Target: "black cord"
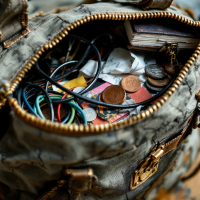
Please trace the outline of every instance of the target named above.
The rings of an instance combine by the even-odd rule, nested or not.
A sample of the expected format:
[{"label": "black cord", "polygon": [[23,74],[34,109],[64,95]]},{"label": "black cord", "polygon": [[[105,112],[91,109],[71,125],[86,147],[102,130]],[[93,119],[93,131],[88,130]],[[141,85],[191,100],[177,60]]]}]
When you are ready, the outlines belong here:
[{"label": "black cord", "polygon": [[[100,54],[98,50],[94,44],[93,44],[89,41],[85,39],[78,36],[72,35],[69,36],[72,37],[76,39],[78,39],[91,46],[94,50],[97,55],[98,63],[97,71],[96,74],[93,79],[87,87],[82,90],[79,94],[83,94],[84,93],[92,87],[97,80],[101,71],[101,59]],[[48,76],[40,69],[38,62],[36,62],[35,66],[37,71],[42,74],[44,75],[45,74],[45,76],[44,76],[48,81],[52,83],[54,82],[57,83],[53,85],[59,85],[59,86],[61,85],[56,82],[56,79],[53,79]],[[53,102],[57,103],[61,103],[73,100],[75,98],[73,97],[69,97],[69,98],[62,100],[53,100]],[[59,80],[63,77],[59,77],[58,80]],[[83,60],[83,56],[82,59],[80,60]],[[51,81],[52,79],[53,81],[53,82]],[[78,63],[80,62],[79,60]],[[70,62],[72,62],[71,60]],[[76,65],[77,67],[77,64]],[[48,79],[49,78],[51,79]]]},{"label": "black cord", "polygon": [[[79,62],[77,61],[70,61],[66,62],[57,67],[51,74],[49,77],[51,78],[63,67],[67,66],[69,64],[73,64]],[[46,82],[45,90],[48,91],[49,81]],[[58,77],[60,78],[58,80],[62,79],[62,77]],[[69,74],[65,74],[66,76]],[[74,68],[73,66],[72,70]],[[54,80],[56,80],[55,78]]]},{"label": "black cord", "polygon": [[[82,96],[81,93],[78,94],[71,91],[67,89],[61,85],[59,84],[43,72],[39,67],[38,63],[35,64],[37,65],[35,65],[38,71],[40,71],[43,76],[49,81],[53,84],[55,85],[62,90],[72,95],[77,98],[90,103],[100,105],[105,107],[116,108],[133,108],[138,107],[138,106],[147,104],[155,100],[159,97],[164,94],[173,83],[177,76],[179,71],[178,66],[177,64],[175,67],[175,75],[172,79],[170,83],[160,92],[158,94],[147,100],[136,104],[127,105],[109,104],[104,102],[96,101],[86,97]],[[68,99],[64,100],[57,100],[53,102],[58,103],[62,103],[67,101],[65,100],[70,100]],[[99,54],[98,55],[99,57]]]}]

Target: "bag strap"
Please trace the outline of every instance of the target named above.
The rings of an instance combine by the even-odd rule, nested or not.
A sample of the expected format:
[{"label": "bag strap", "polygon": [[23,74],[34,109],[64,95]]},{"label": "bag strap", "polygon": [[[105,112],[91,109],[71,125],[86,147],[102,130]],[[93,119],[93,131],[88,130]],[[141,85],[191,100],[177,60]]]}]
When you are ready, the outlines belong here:
[{"label": "bag strap", "polygon": [[[138,5],[139,6],[143,9],[145,10],[152,9],[167,9],[171,5],[173,0],[113,0],[114,2],[126,4]],[[98,0],[101,1],[106,1],[104,0]]]},{"label": "bag strap", "polygon": [[[28,4],[27,0],[1,0],[0,3],[0,42],[4,42],[20,32],[27,29],[28,27],[28,14],[26,13],[27,7],[28,9]],[[5,46],[6,49],[7,45],[7,43]]]}]

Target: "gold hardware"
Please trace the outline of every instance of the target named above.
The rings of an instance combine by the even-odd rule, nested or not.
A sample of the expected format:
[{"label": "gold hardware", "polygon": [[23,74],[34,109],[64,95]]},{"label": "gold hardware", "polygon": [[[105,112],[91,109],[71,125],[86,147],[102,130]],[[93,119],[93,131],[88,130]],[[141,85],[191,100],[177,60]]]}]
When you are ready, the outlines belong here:
[{"label": "gold hardware", "polygon": [[[29,61],[26,65],[19,73],[13,81],[7,94],[12,93],[15,89],[24,76],[25,73],[31,69],[37,59],[36,54],[40,55],[52,47],[51,42],[56,42],[56,45],[60,41],[67,36],[68,32],[77,27],[85,23],[92,21],[101,19],[112,20],[134,20],[138,18],[142,19],[147,18],[166,18],[170,17],[177,21],[181,21],[183,23],[188,23],[186,24],[190,26],[194,26],[194,21],[190,20],[186,22],[186,18],[179,15],[175,15],[172,13],[167,12],[146,12],[142,15],[138,16],[138,14],[112,14],[104,13],[97,15],[92,15],[82,19],[78,20],[73,23],[73,26],[69,25],[56,36],[53,40],[48,43],[43,45]],[[82,133],[88,134],[98,132],[102,132],[117,129],[118,126],[123,127],[134,124],[138,121],[147,117],[153,113],[161,107],[169,98],[176,90],[179,85],[180,85],[186,74],[187,71],[181,70],[176,79],[176,84],[169,88],[169,89],[159,100],[159,102],[156,102],[151,106],[143,113],[139,114],[136,116],[127,119],[122,122],[118,122],[114,127],[113,124],[107,125],[97,125],[95,126],[91,125],[83,126],[85,127],[80,126],[76,127],[74,126],[70,126],[59,124],[53,129],[59,134]],[[15,113],[17,115],[28,123],[33,125],[44,130],[51,131],[55,124],[52,122],[35,117],[28,113],[24,114],[24,110],[18,105],[17,101],[13,98],[8,98],[10,106],[14,107]],[[185,65],[186,70],[190,68],[196,59],[196,55],[192,55],[189,59]],[[200,43],[195,51],[198,56],[200,53]],[[0,101],[0,108],[6,103],[2,102],[7,100]],[[200,27],[200,22],[196,22],[196,27]],[[32,120],[30,122],[30,116],[32,116]],[[172,49],[177,49],[173,47]]]},{"label": "gold hardware", "polygon": [[84,169],[66,169],[64,175],[62,179],[57,182],[57,185],[52,188],[46,193],[41,197],[40,196],[39,200],[45,200],[49,198],[55,199],[59,196],[59,192],[62,191],[62,196],[64,191],[65,195],[65,199],[71,199],[76,200],[80,199],[81,193],[85,191],[91,190],[93,187],[93,183],[97,181],[97,177],[95,175],[94,177],[93,171],[91,168],[88,168]]},{"label": "gold hardware", "polygon": [[157,148],[153,148],[153,149],[150,154],[145,160],[141,161],[137,169],[134,171],[132,179],[131,178],[130,190],[134,190],[136,188],[144,182],[149,178],[158,170],[158,166],[160,161],[160,159],[164,154],[164,145],[159,145],[159,147]]},{"label": "gold hardware", "polygon": [[165,54],[169,54],[171,57],[171,64],[169,65],[173,66],[174,61],[175,63],[176,56],[178,53],[179,52],[178,43],[166,42],[165,43],[163,47],[160,51],[160,52],[164,52]]}]

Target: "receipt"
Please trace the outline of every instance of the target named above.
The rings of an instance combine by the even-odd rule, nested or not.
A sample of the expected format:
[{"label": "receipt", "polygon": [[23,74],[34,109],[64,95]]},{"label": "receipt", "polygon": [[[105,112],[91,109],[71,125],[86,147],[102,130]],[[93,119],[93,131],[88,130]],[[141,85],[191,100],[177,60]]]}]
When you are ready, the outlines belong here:
[{"label": "receipt", "polygon": [[[155,58],[153,57],[151,53],[135,52],[131,52],[125,49],[121,48],[115,48],[111,53],[109,56],[107,61],[101,63],[101,72],[99,76],[99,78],[114,85],[120,85],[120,83],[122,79],[126,74],[130,74],[138,76],[142,83],[143,84],[148,79],[145,75],[145,66],[151,64],[155,64],[156,62]],[[79,76],[84,76],[85,78],[89,78],[94,77],[97,71],[98,65],[97,61],[92,60],[90,60],[80,69]]]},{"label": "receipt", "polygon": [[[79,73],[79,77],[82,76],[86,78],[89,78],[94,77],[97,71],[98,62],[97,64],[97,62],[93,60],[89,60],[80,70]],[[101,72],[99,76],[99,78],[114,85],[120,85],[120,83],[122,79],[125,76],[123,75],[119,75],[105,74]],[[106,62],[102,62],[102,67],[105,63]]]},{"label": "receipt", "polygon": [[145,70],[145,66],[148,64],[156,64],[156,60],[151,56],[147,56],[149,55],[147,53],[139,52],[131,52],[125,49],[121,48],[115,48],[111,53],[108,58],[108,59],[103,68],[103,70],[102,72],[106,74],[125,74],[140,75],[144,74]]}]

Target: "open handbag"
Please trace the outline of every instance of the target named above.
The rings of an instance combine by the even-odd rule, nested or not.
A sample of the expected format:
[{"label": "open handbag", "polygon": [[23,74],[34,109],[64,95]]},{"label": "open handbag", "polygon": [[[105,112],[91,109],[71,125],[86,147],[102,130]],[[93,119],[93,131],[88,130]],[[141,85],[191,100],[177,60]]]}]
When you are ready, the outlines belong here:
[{"label": "open handbag", "polygon": [[[0,199],[4,200],[13,199],[17,200],[46,199],[101,200],[152,199],[160,188],[170,189],[190,167],[198,153],[199,143],[199,134],[192,130],[197,128],[197,124],[199,112],[200,91],[200,45],[197,44],[196,48],[186,53],[184,65],[169,87],[161,96],[157,98],[143,111],[122,121],[97,125],[91,124],[86,125],[62,124],[35,116],[20,106],[15,94],[19,86],[27,76],[48,53],[65,44],[70,35],[84,35],[84,31],[93,32],[95,27],[97,31],[104,27],[117,26],[127,20],[131,21],[162,20],[166,23],[172,23],[183,24],[185,28],[194,30],[199,33],[200,22],[196,21],[186,12],[171,4],[172,0],[129,1],[117,0],[113,2],[100,2],[92,4],[84,4],[71,9],[60,9],[47,13],[37,14],[29,19],[26,10],[28,6],[28,2],[24,0],[2,0],[0,6],[0,110],[7,104],[11,107],[9,127],[0,141]],[[189,159],[185,162],[183,157],[189,153]],[[164,41],[161,45],[165,45],[169,41]]]}]

